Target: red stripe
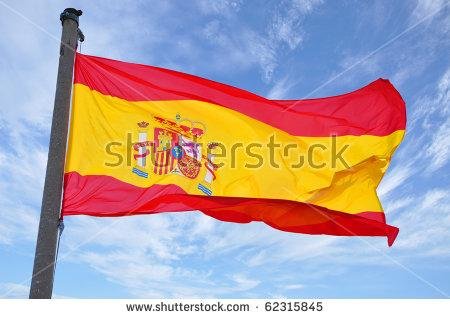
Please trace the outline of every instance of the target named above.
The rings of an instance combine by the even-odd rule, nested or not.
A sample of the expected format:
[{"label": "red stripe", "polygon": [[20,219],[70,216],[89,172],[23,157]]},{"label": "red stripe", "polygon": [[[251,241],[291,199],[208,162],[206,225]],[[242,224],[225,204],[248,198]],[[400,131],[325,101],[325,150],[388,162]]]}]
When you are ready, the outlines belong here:
[{"label": "red stripe", "polygon": [[165,158],[165,153],[161,151],[160,154],[160,160],[158,164],[158,174],[161,175],[163,174],[163,166]]},{"label": "red stripe", "polygon": [[358,135],[368,135],[383,136],[388,135],[395,131],[405,129],[406,121],[405,105],[400,95],[388,80],[379,79],[356,91],[338,96],[316,99],[288,101],[279,101],[269,100],[249,92],[227,85],[191,75],[157,67],[118,61],[76,53],[76,59],[74,83],[83,84],[103,94],[117,97],[131,101],[156,100],[197,100],[213,103],[234,110],[294,135],[303,136]]},{"label": "red stripe", "polygon": [[173,170],[174,166],[174,158],[170,153],[170,165],[168,171],[169,172],[171,172]]},{"label": "red stripe", "polygon": [[398,228],[389,225],[384,222],[384,214],[380,212],[366,212],[355,215],[334,211],[318,206],[293,201],[249,198],[227,197],[213,197],[197,195],[188,195],[179,187],[175,185],[154,185],[148,188],[141,188],[118,180],[108,176],[82,176],[75,172],[65,173],[65,185],[62,211],[64,216],[73,215],[86,215],[106,217],[156,213],[199,210],[206,214],[219,220],[240,223],[248,223],[254,221],[260,221],[280,230],[298,233],[338,235],[343,236],[386,236],[391,247],[398,233]]},{"label": "red stripe", "polygon": [[168,173],[170,156],[170,149],[165,151],[165,161],[164,174],[167,174]]},{"label": "red stripe", "polygon": [[156,165],[154,165],[154,173],[156,174],[158,173],[157,169],[158,171],[159,156],[160,152],[156,152],[156,156],[155,161]]}]

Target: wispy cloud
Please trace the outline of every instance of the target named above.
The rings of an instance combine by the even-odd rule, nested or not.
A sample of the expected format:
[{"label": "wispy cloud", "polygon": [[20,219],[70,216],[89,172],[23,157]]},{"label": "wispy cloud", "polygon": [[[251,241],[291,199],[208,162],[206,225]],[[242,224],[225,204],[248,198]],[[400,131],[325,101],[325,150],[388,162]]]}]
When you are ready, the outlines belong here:
[{"label": "wispy cloud", "polygon": [[420,255],[427,256],[433,255],[442,257],[449,256],[448,242],[450,239],[450,234],[448,230],[450,226],[449,196],[450,192],[448,189],[433,189],[420,196],[410,205],[408,210],[396,219],[395,222],[401,225],[403,234],[399,238],[396,244],[397,249],[407,249],[410,254],[412,249],[419,249]]},{"label": "wispy cloud", "polygon": [[228,15],[237,12],[240,8],[243,2],[242,0],[219,0],[215,1],[201,0],[197,0],[196,3],[204,14]]},{"label": "wispy cloud", "polygon": [[302,29],[302,25],[304,18],[320,5],[324,1],[320,0],[306,0],[302,1],[282,1],[279,5],[275,13],[271,19],[271,23],[268,28],[269,36],[272,42],[278,42],[287,45],[292,50],[297,48],[301,44],[304,39],[304,32]]},{"label": "wispy cloud", "polygon": [[8,282],[6,283],[0,283],[0,296],[5,296],[9,298],[18,299],[24,299],[28,298],[29,292],[29,286],[25,285]]},{"label": "wispy cloud", "polygon": [[288,76],[285,76],[279,80],[275,81],[274,85],[272,87],[266,95],[267,98],[277,100],[286,99],[288,96],[288,94],[292,87],[293,87],[297,84],[298,80],[299,79],[295,80],[295,81]]},{"label": "wispy cloud", "polygon": [[305,287],[304,285],[300,284],[289,284],[291,285],[287,285],[283,287],[282,288],[286,290],[297,290],[304,289]]},{"label": "wispy cloud", "polygon": [[[302,24],[304,18],[323,2],[311,0],[308,1],[284,1],[274,7],[264,4],[268,11],[273,13],[264,22],[266,26],[263,32],[252,27],[244,22],[246,18],[243,13],[236,9],[239,5],[229,1],[219,2],[213,5],[207,6],[207,10],[202,10],[207,14],[213,14],[213,20],[207,23],[203,30],[204,37],[213,44],[220,47],[220,59],[215,63],[226,69],[231,65],[247,68],[256,64],[261,68],[264,81],[270,81],[278,65],[280,58],[285,55],[286,51],[292,51],[299,47],[304,38],[304,32]],[[218,6],[232,9],[231,11],[227,9],[217,10]],[[225,14],[221,17],[216,16],[220,12]]]},{"label": "wispy cloud", "polygon": [[[28,299],[29,295],[29,286],[27,285],[9,282],[0,282],[0,297],[6,297],[12,299]],[[53,298],[58,299],[67,299],[72,298],[67,296],[57,294],[53,294]]]},{"label": "wispy cloud", "polygon": [[450,138],[449,134],[450,130],[450,118],[448,117],[450,114],[450,67],[439,81],[438,88],[435,98],[429,100],[429,106],[431,106],[431,112],[428,110],[429,113],[439,113],[437,114],[432,114],[439,117],[444,120],[442,122],[435,118],[432,125],[433,127],[433,134],[430,144],[426,150],[427,155],[431,158],[431,162],[428,168],[429,171],[434,171],[444,166],[450,159]]},{"label": "wispy cloud", "polygon": [[434,13],[445,5],[448,5],[448,0],[416,0],[416,4],[410,17],[411,21],[430,14]]},{"label": "wispy cloud", "polygon": [[391,192],[401,185],[409,178],[415,173],[415,169],[410,166],[399,165],[392,169],[382,181],[377,191],[380,197],[385,197]]},{"label": "wispy cloud", "polygon": [[450,194],[450,190],[436,189],[434,189],[427,192],[422,203],[421,207],[424,209],[436,208],[436,204],[437,205],[444,199],[448,198]]}]

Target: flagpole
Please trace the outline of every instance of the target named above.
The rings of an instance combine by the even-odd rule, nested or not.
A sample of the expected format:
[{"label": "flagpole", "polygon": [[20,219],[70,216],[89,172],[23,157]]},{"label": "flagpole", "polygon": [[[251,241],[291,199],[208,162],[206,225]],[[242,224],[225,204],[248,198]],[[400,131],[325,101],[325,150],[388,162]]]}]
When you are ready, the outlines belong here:
[{"label": "flagpole", "polygon": [[64,168],[68,129],[74,62],[79,33],[78,24],[82,11],[67,7],[61,14],[62,30],[58,72],[51,131],[46,174],[43,194],[40,219],[30,291],[29,299],[50,299],[52,295],[54,276],[54,266],[58,241],[59,224],[62,196]]}]

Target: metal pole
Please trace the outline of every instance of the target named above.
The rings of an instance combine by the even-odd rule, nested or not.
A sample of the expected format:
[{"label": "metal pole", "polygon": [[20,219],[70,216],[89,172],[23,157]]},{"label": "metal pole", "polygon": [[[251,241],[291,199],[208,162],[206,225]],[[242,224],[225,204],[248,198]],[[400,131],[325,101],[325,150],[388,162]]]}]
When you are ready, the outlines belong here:
[{"label": "metal pole", "polygon": [[32,278],[29,297],[35,299],[50,299],[52,295],[54,276],[54,267],[58,237],[58,228],[61,207],[65,158],[67,139],[74,61],[78,38],[78,19],[82,11],[71,8],[67,8],[61,13],[62,31],[58,72],[48,157],[40,220],[36,248]]}]

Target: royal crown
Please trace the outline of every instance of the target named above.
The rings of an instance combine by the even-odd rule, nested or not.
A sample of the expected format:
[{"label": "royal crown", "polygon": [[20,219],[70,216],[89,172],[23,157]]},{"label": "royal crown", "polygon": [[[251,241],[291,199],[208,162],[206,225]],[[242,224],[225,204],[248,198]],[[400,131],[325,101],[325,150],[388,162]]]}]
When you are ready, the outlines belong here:
[{"label": "royal crown", "polygon": [[[163,125],[163,127],[169,130],[190,138],[195,139],[200,137],[204,134],[205,130],[204,124],[200,122],[193,122],[189,120],[183,120],[178,123],[174,122],[170,120],[154,116],[155,120]],[[184,123],[189,124],[189,125],[182,124]]]},{"label": "royal crown", "polygon": [[142,121],[136,124],[141,128],[146,128],[149,124],[148,122]]}]

